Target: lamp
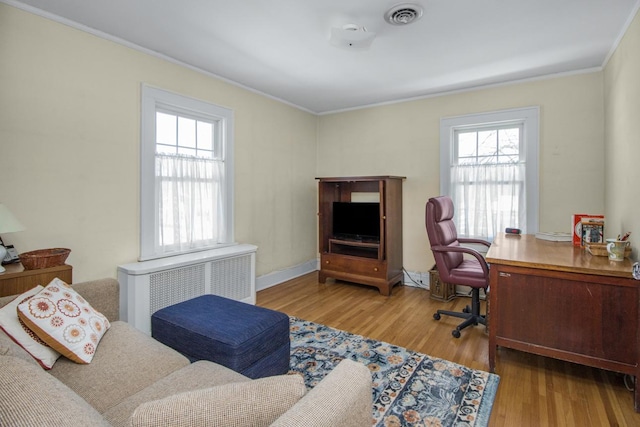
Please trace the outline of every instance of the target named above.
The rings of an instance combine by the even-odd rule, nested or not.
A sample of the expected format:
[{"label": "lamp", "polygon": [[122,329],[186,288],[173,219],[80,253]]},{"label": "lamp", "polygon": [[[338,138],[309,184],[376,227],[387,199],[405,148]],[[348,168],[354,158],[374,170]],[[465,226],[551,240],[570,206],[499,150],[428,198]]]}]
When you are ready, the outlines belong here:
[{"label": "lamp", "polygon": [[[0,234],[4,233],[15,232],[24,230],[24,227],[15,217],[5,206],[6,205],[0,203]],[[0,261],[3,260],[6,255],[7,251],[0,237]],[[0,265],[0,273],[5,272],[5,268]]]}]

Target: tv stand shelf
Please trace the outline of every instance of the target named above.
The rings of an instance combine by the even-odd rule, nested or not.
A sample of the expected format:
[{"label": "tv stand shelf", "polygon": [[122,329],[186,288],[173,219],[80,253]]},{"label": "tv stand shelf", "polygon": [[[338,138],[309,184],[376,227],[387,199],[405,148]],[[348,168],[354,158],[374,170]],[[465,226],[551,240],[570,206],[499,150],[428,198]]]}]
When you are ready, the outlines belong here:
[{"label": "tv stand shelf", "polygon": [[[319,248],[321,260],[319,280],[322,284],[330,277],[335,279],[363,284],[376,287],[382,295],[390,295],[393,285],[402,282],[402,181],[406,178],[391,176],[373,176],[369,177],[345,177],[319,178]],[[339,233],[334,234],[334,203],[340,205],[345,202],[350,203],[364,202],[369,203],[379,203],[379,213],[380,235],[379,241],[342,238]]]},{"label": "tv stand shelf", "polygon": [[379,258],[380,243],[353,240],[329,239],[329,253],[377,259]]}]

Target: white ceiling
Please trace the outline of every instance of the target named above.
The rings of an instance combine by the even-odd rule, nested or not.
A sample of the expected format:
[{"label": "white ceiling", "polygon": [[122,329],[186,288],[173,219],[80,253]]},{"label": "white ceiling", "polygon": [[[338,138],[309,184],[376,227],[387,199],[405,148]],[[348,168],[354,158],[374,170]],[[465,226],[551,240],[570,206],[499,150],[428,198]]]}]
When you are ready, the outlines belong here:
[{"label": "white ceiling", "polygon": [[[392,0],[5,0],[1,1],[116,40],[141,47],[315,113],[323,113],[562,73],[602,68],[638,8],[639,0],[417,0],[408,2],[423,6],[423,17],[408,26],[393,26],[384,21],[384,12],[403,1]],[[369,50],[350,50],[329,44],[330,29],[353,23],[377,34]]]}]

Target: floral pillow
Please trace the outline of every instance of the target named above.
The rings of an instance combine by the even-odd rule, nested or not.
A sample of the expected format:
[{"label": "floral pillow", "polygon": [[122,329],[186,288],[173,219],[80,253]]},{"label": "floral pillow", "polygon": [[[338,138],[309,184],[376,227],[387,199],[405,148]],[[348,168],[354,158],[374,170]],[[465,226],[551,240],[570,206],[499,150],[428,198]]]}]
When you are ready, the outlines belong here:
[{"label": "floral pillow", "polygon": [[29,300],[18,305],[18,316],[39,338],[55,350],[76,363],[87,364],[91,362],[99,342],[110,326],[109,322],[106,317],[97,311],[80,295],[62,280],[56,278],[39,293]]},{"label": "floral pillow", "polygon": [[43,289],[43,286],[38,286],[15,298],[14,300],[0,309],[0,328],[17,344],[27,352],[45,369],[50,369],[61,354],[50,347],[37,336],[19,319],[16,311],[19,304],[26,302],[31,299]]}]

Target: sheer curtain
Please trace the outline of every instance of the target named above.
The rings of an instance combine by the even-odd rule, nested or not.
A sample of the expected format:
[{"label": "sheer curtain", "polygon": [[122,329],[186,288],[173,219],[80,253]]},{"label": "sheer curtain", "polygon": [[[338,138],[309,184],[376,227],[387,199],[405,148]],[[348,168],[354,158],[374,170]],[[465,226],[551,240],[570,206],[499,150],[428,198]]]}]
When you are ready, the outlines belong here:
[{"label": "sheer curtain", "polygon": [[526,233],[525,212],[525,163],[510,163],[506,164],[453,165],[451,171],[451,195],[456,211],[454,220],[459,235],[492,240],[496,235],[507,227],[521,228]]},{"label": "sheer curtain", "polygon": [[167,254],[179,251],[188,251],[226,241],[223,202],[224,195],[223,174],[224,163],[218,160],[189,156],[156,154],[156,187],[158,204],[156,216],[159,229],[156,244],[157,253]]}]

